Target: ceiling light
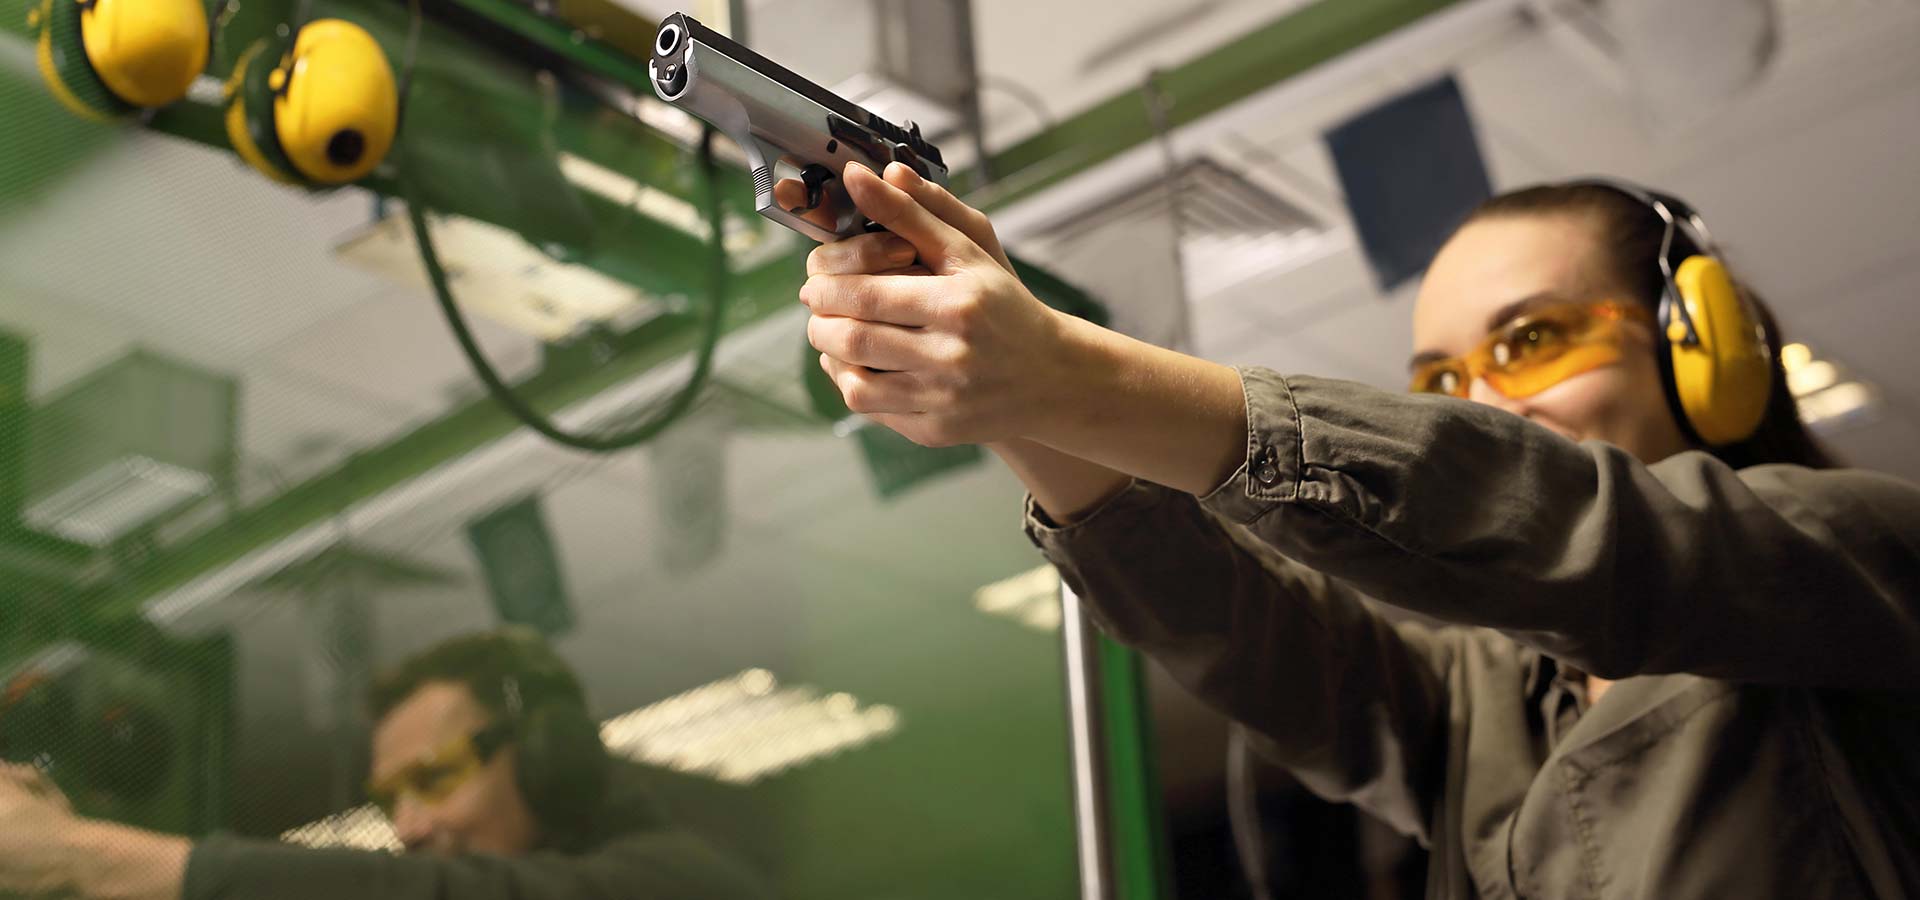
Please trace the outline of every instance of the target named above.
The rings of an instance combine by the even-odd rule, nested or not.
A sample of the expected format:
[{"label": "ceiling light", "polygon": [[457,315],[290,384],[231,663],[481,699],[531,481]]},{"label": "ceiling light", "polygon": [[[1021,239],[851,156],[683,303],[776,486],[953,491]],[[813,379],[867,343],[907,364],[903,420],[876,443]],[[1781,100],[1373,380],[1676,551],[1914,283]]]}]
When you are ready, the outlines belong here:
[{"label": "ceiling light", "polygon": [[1055,631],[1061,625],[1060,589],[1061,583],[1057,570],[1050,565],[1042,565],[1026,572],[985,586],[975,592],[974,601],[976,608],[988,614],[1011,619],[1038,631]]},{"label": "ceiling light", "polygon": [[782,687],[767,669],[749,669],[729,678],[702,686],[606,721],[601,736],[611,752],[647,764],[715,778],[732,784],[748,784],[816,759],[871,742],[898,729],[900,716],[890,707],[879,705],[863,707],[850,694],[836,693],[823,696],[809,686]]},{"label": "ceiling light", "polygon": [[1780,357],[1790,393],[1796,401],[1801,418],[1807,425],[1823,430],[1829,430],[1863,415],[1876,404],[1874,389],[1859,381],[1850,380],[1843,367],[1829,360],[1817,357],[1807,344],[1792,343],[1781,347]]},{"label": "ceiling light", "polygon": [[[458,216],[431,216],[428,221],[455,300],[475,312],[544,342],[560,341],[600,322],[623,332],[666,311],[634,287],[583,265],[564,263],[545,254],[512,231],[493,224]],[[343,241],[334,251],[340,259],[361,269],[426,292],[429,286],[406,215],[391,213]]]},{"label": "ceiling light", "polygon": [[282,841],[312,848],[345,848],[374,851],[398,852],[402,847],[387,816],[376,807],[368,804],[331,815],[317,821],[283,832],[280,837]]}]

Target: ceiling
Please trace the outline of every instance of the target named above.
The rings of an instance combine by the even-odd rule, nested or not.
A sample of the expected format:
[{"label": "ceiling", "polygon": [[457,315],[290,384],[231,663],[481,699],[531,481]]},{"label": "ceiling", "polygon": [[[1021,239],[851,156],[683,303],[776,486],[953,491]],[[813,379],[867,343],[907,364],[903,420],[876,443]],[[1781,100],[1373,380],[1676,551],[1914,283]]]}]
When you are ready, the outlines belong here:
[{"label": "ceiling", "polygon": [[[709,407],[702,439],[670,465],[643,451],[590,459],[518,432],[316,525],[304,554],[346,535],[355,543],[454,573],[446,584],[376,589],[366,653],[377,664],[493,618],[463,529],[469,518],[528,493],[540,493],[581,623],[561,644],[609,714],[754,666],[900,706],[908,716],[901,749],[866,758],[902,784],[942,766],[987,799],[1007,793],[960,758],[962,746],[999,759],[1035,758],[1033,777],[1007,775],[1034,793],[1062,789],[1055,638],[972,610],[971,591],[1037,561],[1016,526],[1020,490],[999,468],[976,466],[892,502],[876,498],[850,441],[827,432],[749,430]],[[1707,215],[1736,263],[1774,304],[1789,332],[1873,383],[1883,398],[1875,416],[1829,435],[1843,453],[1863,464],[1920,479],[1920,316],[1920,256],[1912,252],[1920,193],[1913,149],[1920,123],[1920,3],[1889,0],[1786,0],[1785,52],[1761,86],[1688,122],[1659,122],[1503,0],[1477,0],[1194,124],[1175,141],[1182,156],[1208,156],[1320,219],[1329,239],[1293,266],[1242,282],[1189,309],[1191,349],[1213,359],[1359,380],[1398,390],[1410,341],[1411,289],[1382,296],[1359,257],[1321,130],[1443,71],[1460,78],[1497,188],[1600,171],[1642,179],[1686,196]],[[331,248],[373,215],[370,200],[356,190],[317,196],[264,183],[225,154],[134,131],[81,165],[80,174],[0,221],[0,325],[33,338],[32,394],[43,398],[137,344],[236,376],[243,385],[242,499],[262,499],[444,414],[479,393],[429,297],[338,263]],[[1038,96],[1056,120],[1137,85],[1151,66],[1178,64],[1303,4],[1298,0],[1059,0],[1045,4],[977,0],[982,73]],[[325,772],[331,722],[307,718],[330,676],[309,611],[252,585],[301,556],[249,556],[181,625],[238,628],[248,680],[245,758],[256,779],[275,769]],[[724,544],[711,564],[677,571],[661,553],[684,523],[662,510],[689,458],[702,458],[721,485]],[[1046,248],[1044,223],[1160,165],[1151,153],[1126,155],[999,215],[1016,249]],[[719,370],[730,380],[791,385],[804,357],[798,307],[728,339]],[[990,142],[1004,146],[1040,126],[1039,111],[1008,89],[990,89],[985,100]],[[539,363],[534,340],[478,319],[480,342],[509,378]],[[1130,295],[1106,288],[1103,299],[1134,321],[1163,322],[1170,294]],[[319,780],[288,793],[282,815],[330,808]],[[956,831],[989,846],[995,816],[980,810]],[[995,720],[986,738],[926,722]],[[832,24],[788,40],[831,49]],[[634,0],[641,12],[663,16],[675,3]]]}]

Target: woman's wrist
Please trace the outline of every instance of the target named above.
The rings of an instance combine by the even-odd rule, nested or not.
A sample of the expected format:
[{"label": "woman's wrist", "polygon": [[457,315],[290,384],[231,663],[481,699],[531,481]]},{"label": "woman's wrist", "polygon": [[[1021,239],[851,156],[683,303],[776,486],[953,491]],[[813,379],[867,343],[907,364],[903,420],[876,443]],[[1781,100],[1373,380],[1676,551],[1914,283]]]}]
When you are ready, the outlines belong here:
[{"label": "woman's wrist", "polygon": [[1238,373],[1231,368],[1149,344],[1068,315],[1057,313],[1059,358],[1044,392],[1048,402],[1039,403],[1025,436],[1036,442],[1118,472],[1202,495],[1224,480],[1244,459],[1246,442],[1245,402]]}]

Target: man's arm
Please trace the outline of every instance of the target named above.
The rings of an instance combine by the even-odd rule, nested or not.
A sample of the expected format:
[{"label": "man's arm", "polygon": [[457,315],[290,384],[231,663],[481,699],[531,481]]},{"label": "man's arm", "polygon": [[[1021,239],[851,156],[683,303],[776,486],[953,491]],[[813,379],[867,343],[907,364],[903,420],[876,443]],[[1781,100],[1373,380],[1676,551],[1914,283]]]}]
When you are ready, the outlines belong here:
[{"label": "man's arm", "polygon": [[589,853],[578,855],[539,852],[522,857],[401,855],[341,849],[317,850],[268,841],[216,837],[196,844],[187,866],[183,900],[443,900],[654,900],[752,900],[765,896],[753,878],[701,840],[682,832],[660,830],[637,832],[611,840]]}]

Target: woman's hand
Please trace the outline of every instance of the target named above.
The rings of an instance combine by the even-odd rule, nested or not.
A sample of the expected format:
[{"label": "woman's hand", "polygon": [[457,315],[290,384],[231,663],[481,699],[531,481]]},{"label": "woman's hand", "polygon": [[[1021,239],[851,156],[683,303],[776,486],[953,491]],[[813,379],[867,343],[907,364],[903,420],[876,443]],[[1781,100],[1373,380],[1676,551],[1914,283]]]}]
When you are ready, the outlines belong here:
[{"label": "woman's hand", "polygon": [[1137,341],[1047,308],[1020,284],[986,216],[897,164],[883,178],[853,166],[844,175],[849,195],[866,215],[893,233],[860,235],[816,248],[808,259],[809,280],[800,295],[813,311],[808,334],[849,407],[922,444],[986,443],[1009,464],[1048,511],[1064,521],[1125,486],[1127,474],[1198,494],[1219,485],[1246,455],[1246,419],[1238,372]]},{"label": "woman's hand", "polygon": [[[800,296],[813,312],[807,334],[849,407],[925,446],[994,442],[1025,436],[1042,419],[1070,407],[1073,394],[1069,319],[1046,307],[1020,284],[986,218],[901,164],[889,165],[885,179],[856,164],[842,174],[847,191],[864,214],[892,232],[864,235],[818,247],[809,258],[809,278]],[[911,275],[922,269],[933,277]]]}]

